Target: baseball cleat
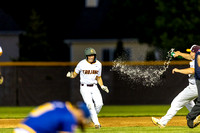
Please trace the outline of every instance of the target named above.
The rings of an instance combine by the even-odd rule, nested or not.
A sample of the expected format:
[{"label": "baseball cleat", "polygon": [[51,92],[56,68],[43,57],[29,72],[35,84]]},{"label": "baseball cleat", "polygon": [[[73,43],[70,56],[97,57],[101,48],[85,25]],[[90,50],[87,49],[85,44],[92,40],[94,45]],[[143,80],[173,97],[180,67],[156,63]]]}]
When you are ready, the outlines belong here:
[{"label": "baseball cleat", "polygon": [[199,115],[194,119],[193,123],[194,127],[198,126],[200,123],[200,115]]},{"label": "baseball cleat", "polygon": [[101,125],[95,125],[95,129],[100,129],[101,127]]},{"label": "baseball cleat", "polygon": [[161,123],[160,124],[160,120],[154,117],[150,118],[152,119],[152,122],[160,128],[164,128],[166,126],[164,125]]}]

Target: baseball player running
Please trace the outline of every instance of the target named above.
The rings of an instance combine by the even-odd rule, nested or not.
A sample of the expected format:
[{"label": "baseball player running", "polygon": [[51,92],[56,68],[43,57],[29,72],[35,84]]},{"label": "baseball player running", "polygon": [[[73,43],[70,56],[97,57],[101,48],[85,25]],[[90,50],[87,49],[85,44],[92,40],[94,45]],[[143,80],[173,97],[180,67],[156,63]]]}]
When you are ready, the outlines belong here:
[{"label": "baseball player running", "polygon": [[109,91],[107,87],[103,85],[103,82],[101,76],[102,68],[102,64],[98,61],[96,57],[96,53],[95,49],[91,48],[86,48],[84,52],[86,57],[86,59],[84,59],[78,63],[74,71],[75,72],[68,72],[66,76],[70,78],[75,78],[80,72],[80,92],[84,101],[89,109],[91,114],[91,118],[94,124],[96,129],[99,129],[101,126],[98,119],[98,114],[100,111],[103,105],[103,102],[101,94],[97,86],[97,82],[100,85],[101,89],[109,93]]},{"label": "baseball player running", "polygon": [[184,53],[179,52],[181,51],[176,51],[174,57],[181,56],[186,59],[188,60],[192,60],[190,63],[190,68],[180,69],[174,68],[172,71],[173,75],[175,72],[183,74],[188,74],[189,78],[188,77],[189,84],[187,87],[174,98],[171,104],[171,106],[167,112],[165,116],[164,116],[160,119],[158,119],[154,117],[152,117],[152,121],[153,123],[161,128],[164,128],[167,124],[179,110],[185,106],[186,106],[190,112],[195,104],[193,100],[197,98],[198,97],[198,93],[196,84],[194,76],[194,62],[195,54],[198,50],[200,47],[200,46],[194,45],[189,49],[186,50],[189,52],[190,52],[190,54]]}]

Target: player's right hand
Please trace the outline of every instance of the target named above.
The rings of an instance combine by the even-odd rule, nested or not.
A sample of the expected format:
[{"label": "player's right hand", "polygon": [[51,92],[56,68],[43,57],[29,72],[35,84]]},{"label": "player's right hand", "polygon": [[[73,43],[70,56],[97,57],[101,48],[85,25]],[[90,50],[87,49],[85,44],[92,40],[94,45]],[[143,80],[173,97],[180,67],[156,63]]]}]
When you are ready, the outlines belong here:
[{"label": "player's right hand", "polygon": [[180,51],[176,51],[173,53],[175,53],[174,57],[176,57],[180,55],[182,53]]},{"label": "player's right hand", "polygon": [[68,72],[66,75],[66,77],[72,78],[72,76],[73,72]]}]

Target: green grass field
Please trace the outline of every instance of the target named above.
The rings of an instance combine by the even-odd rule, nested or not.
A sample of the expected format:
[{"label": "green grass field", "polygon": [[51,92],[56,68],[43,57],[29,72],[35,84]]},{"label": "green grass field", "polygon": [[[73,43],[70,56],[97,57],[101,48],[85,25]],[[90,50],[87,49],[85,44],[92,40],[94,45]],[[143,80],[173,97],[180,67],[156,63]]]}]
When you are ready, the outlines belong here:
[{"label": "green grass field", "polygon": [[[149,116],[155,116],[159,117],[164,115],[170,106],[168,105],[150,105],[146,106],[140,105],[137,105],[133,106],[105,106],[103,107],[101,113],[100,111],[99,117],[133,117],[138,116],[136,117]],[[161,129],[155,126],[149,127],[117,127],[117,125],[114,127],[102,127],[102,128],[98,130],[91,127],[86,129],[86,133],[94,133],[92,132],[99,133],[112,133],[110,132],[117,133],[155,133],[159,132],[160,133],[166,133],[170,132],[171,133],[195,133],[200,132],[200,126],[193,129],[191,129],[185,126],[182,127],[168,126],[165,128]],[[22,118],[26,117],[29,111],[35,107],[0,107],[0,118],[2,119],[9,118],[7,119],[16,118]],[[180,110],[177,114],[179,116],[186,116],[188,112],[186,108],[184,106],[184,108]],[[0,133],[12,133],[13,128],[0,128]],[[78,133],[82,132],[78,128],[76,131]]]}]

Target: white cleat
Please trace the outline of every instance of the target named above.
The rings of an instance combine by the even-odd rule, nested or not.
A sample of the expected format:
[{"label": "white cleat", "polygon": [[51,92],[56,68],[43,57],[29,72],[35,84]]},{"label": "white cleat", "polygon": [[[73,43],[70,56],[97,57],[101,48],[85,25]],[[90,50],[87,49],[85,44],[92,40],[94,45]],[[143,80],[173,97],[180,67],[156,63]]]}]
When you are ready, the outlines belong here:
[{"label": "white cleat", "polygon": [[200,123],[200,115],[199,115],[194,119],[193,123],[194,127],[198,126]]},{"label": "white cleat", "polygon": [[95,125],[95,129],[100,129],[101,127],[101,125]]},{"label": "white cleat", "polygon": [[152,122],[160,128],[164,128],[166,126],[164,125],[161,123],[160,124],[160,120],[154,117],[150,118],[152,119]]}]

